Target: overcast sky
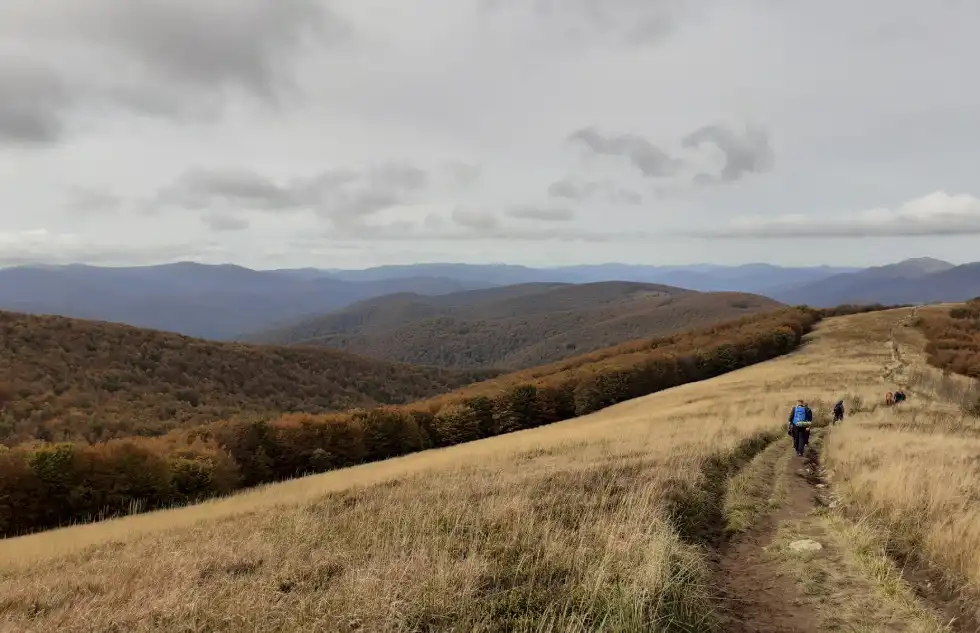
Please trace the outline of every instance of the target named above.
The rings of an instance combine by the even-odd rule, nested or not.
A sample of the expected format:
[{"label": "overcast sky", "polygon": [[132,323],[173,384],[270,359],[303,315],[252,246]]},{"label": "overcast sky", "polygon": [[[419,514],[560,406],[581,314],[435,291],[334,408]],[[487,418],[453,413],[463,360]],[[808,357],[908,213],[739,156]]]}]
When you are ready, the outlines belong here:
[{"label": "overcast sky", "polygon": [[980,55],[980,3],[971,0],[338,0],[3,0],[0,4],[0,265],[25,262],[151,263],[186,259],[261,267],[328,266],[352,267],[424,261],[506,262],[545,265],[613,261],[660,264],[693,262],[868,265],[930,255],[958,263],[980,259],[980,88],[975,67]]}]

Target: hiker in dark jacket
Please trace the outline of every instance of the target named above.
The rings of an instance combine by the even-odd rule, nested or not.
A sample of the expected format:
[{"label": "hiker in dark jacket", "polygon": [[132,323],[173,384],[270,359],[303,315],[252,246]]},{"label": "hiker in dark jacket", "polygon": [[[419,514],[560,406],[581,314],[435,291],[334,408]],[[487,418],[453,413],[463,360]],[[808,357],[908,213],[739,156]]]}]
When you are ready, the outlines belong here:
[{"label": "hiker in dark jacket", "polygon": [[843,400],[839,400],[835,405],[833,411],[834,416],[833,423],[843,420],[844,416],[844,405]]},{"label": "hiker in dark jacket", "polygon": [[793,439],[795,453],[799,456],[803,456],[805,447],[809,439],[809,426],[812,421],[812,410],[800,399],[797,404],[792,410],[789,417],[789,432]]}]

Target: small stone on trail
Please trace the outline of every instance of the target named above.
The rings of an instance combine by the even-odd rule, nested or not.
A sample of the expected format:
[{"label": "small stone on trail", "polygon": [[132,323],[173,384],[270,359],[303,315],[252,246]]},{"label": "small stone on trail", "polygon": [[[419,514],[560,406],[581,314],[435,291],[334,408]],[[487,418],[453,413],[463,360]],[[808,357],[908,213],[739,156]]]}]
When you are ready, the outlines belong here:
[{"label": "small stone on trail", "polygon": [[804,539],[802,540],[795,541],[789,545],[790,549],[797,552],[804,551],[816,551],[822,549],[822,545],[818,542],[811,539]]},{"label": "small stone on trail", "polygon": [[822,483],[817,483],[816,486],[818,488],[823,488],[827,485]]}]

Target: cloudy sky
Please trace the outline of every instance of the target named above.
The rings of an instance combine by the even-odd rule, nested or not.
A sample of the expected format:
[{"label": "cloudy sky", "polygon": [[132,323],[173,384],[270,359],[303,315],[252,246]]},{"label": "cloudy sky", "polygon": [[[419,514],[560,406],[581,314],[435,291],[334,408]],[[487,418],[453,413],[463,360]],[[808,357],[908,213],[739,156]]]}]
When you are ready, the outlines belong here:
[{"label": "cloudy sky", "polygon": [[429,0],[4,0],[0,5],[0,265],[24,262],[150,263],[186,259],[261,267],[370,265],[422,261],[510,262],[537,265],[597,262],[686,263],[877,264],[914,256],[934,256],[958,263],[980,259],[980,89],[974,66],[980,55],[980,4],[973,0]]}]

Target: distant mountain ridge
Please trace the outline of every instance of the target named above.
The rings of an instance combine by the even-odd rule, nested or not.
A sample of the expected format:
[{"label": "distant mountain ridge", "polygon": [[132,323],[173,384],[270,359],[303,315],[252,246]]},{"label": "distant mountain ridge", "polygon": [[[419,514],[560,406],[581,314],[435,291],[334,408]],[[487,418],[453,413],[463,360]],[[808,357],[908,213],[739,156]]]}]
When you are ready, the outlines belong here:
[{"label": "distant mountain ridge", "polygon": [[980,263],[958,265],[932,258],[913,258],[889,265],[869,268],[861,271],[831,276],[809,284],[805,284],[772,293],[773,298],[789,304],[807,304],[817,307],[831,307],[846,303],[917,304],[941,302],[958,302],[980,296]]},{"label": "distant mountain ridge", "polygon": [[156,266],[112,268],[81,265],[7,268],[0,270],[0,309],[33,314],[48,314],[113,322],[211,339],[230,339],[237,334],[340,308],[366,298],[401,292],[437,294],[489,286],[455,279],[418,276],[362,282],[346,282],[321,273],[304,275],[291,271],[258,271],[235,265],[211,265],[183,262]]},{"label": "distant mountain ridge", "polygon": [[385,360],[458,368],[497,368],[518,369],[552,362],[638,338],[662,335],[783,307],[780,303],[759,295],[743,293],[704,293],[657,284],[616,281],[578,284],[535,282],[426,297],[406,293],[370,299],[288,327],[243,336],[244,341],[287,345],[328,347]]},{"label": "distant mountain ridge", "polygon": [[771,288],[814,281],[837,274],[857,271],[861,268],[824,266],[812,267],[783,267],[760,263],[731,266],[700,264],[681,266],[630,265],[614,263],[543,268],[504,264],[474,264],[433,263],[383,266],[359,270],[327,269],[323,272],[335,278],[350,281],[362,281],[420,276],[434,276],[490,283],[496,285],[508,285],[536,282],[583,283],[607,281],[625,281],[660,284],[707,292],[714,291],[728,291],[762,293]]},{"label": "distant mountain ridge", "polygon": [[976,271],[970,265],[956,266],[942,260],[920,258],[876,268],[831,267],[784,267],[761,263],[732,266],[698,264],[679,266],[651,266],[614,263],[543,268],[506,264],[425,263],[352,270],[306,268],[257,270],[231,264],[209,265],[189,262],[137,267],[62,266],[40,265],[0,269],[0,309],[108,321],[218,340],[230,340],[245,333],[293,325],[367,299],[401,293],[435,296],[463,291],[532,283],[588,283],[618,281],[656,284],[704,292],[745,292],[762,295],[790,304],[809,303],[825,308],[842,303],[958,301],[977,295]]}]

